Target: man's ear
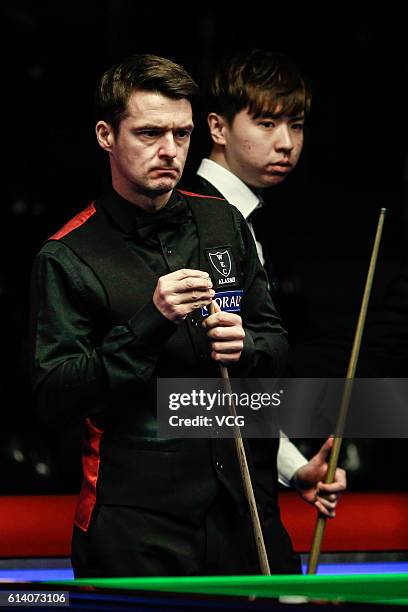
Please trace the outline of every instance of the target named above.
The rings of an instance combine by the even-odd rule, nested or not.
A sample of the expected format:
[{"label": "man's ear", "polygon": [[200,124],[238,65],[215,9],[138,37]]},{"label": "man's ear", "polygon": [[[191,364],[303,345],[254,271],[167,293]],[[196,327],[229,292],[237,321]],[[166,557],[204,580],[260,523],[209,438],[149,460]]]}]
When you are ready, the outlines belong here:
[{"label": "man's ear", "polygon": [[114,135],[112,127],[110,124],[104,121],[98,121],[95,128],[97,140],[99,145],[106,151],[110,152],[112,145],[114,142]]},{"label": "man's ear", "polygon": [[220,145],[226,145],[225,135],[227,124],[226,120],[223,116],[216,113],[209,113],[207,120],[211,136],[214,143]]}]

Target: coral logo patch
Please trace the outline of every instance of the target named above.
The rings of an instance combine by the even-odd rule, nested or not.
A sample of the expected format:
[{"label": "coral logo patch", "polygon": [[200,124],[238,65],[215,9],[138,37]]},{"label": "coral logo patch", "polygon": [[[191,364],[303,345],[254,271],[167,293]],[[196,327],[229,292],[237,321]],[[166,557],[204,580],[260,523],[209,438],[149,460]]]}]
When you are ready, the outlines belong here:
[{"label": "coral logo patch", "polygon": [[[216,301],[222,311],[233,312],[240,312],[241,308],[240,306],[243,293],[243,290],[238,289],[234,291],[215,292],[216,293],[212,301]],[[209,314],[208,307],[202,305],[201,309],[201,313],[203,317],[207,317]]]}]

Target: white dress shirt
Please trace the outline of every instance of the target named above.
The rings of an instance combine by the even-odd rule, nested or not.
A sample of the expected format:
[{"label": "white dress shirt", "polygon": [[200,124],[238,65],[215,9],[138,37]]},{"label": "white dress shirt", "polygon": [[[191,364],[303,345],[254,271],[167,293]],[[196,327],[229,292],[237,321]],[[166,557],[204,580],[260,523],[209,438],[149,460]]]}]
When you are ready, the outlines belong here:
[{"label": "white dress shirt", "polygon": [[[256,194],[240,179],[236,175],[212,160],[206,158],[203,159],[197,172],[198,175],[205,179],[215,187],[229,203],[235,206],[241,213],[246,220],[256,208],[262,205],[262,200],[260,196]],[[281,430],[280,435],[280,441],[277,461],[279,481],[286,486],[289,486],[290,481],[297,470],[308,462],[307,460]],[[252,224],[248,221],[248,225],[255,241],[259,258],[262,264],[264,264],[264,258],[261,244],[257,241]]]}]

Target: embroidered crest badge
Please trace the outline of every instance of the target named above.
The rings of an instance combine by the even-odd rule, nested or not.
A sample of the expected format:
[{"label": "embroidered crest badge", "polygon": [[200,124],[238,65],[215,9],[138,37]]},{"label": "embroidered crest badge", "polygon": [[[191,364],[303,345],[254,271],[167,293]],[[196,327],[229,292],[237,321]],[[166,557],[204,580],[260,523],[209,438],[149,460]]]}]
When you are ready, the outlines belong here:
[{"label": "embroidered crest badge", "polygon": [[208,254],[212,264],[217,271],[225,276],[229,276],[231,269],[231,259],[228,250],[223,251],[209,252]]},{"label": "embroidered crest badge", "polygon": [[215,289],[231,287],[238,285],[238,281],[236,267],[233,256],[231,247],[224,246],[206,249],[205,252],[212,275]]}]

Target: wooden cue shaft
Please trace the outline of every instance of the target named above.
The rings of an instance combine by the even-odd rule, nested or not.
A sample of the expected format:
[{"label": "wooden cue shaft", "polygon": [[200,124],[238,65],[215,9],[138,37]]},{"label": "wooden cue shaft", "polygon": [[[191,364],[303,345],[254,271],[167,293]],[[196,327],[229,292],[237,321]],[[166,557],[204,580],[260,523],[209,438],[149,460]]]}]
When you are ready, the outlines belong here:
[{"label": "wooden cue shaft", "polygon": [[[334,479],[341,447],[343,433],[349,405],[362,338],[368,306],[375,270],[386,211],[386,209],[382,208],[380,214],[372,253],[361,306],[351,353],[338,417],[336,425],[336,429],[327,472],[325,480],[326,483],[332,483]],[[320,513],[317,518],[308,565],[308,574],[315,574],[326,524],[326,516]]]},{"label": "wooden cue shaft", "polygon": [[[239,426],[235,424],[233,429],[235,445],[245,494],[249,505],[254,537],[256,544],[261,572],[264,575],[271,575],[269,564],[260,522],[249,469],[241,433]],[[232,390],[227,367],[221,364],[219,366],[222,379],[227,392],[231,394],[230,411],[233,416],[236,416],[235,406],[232,397]],[[209,306],[210,315],[215,312],[213,302]]]}]

